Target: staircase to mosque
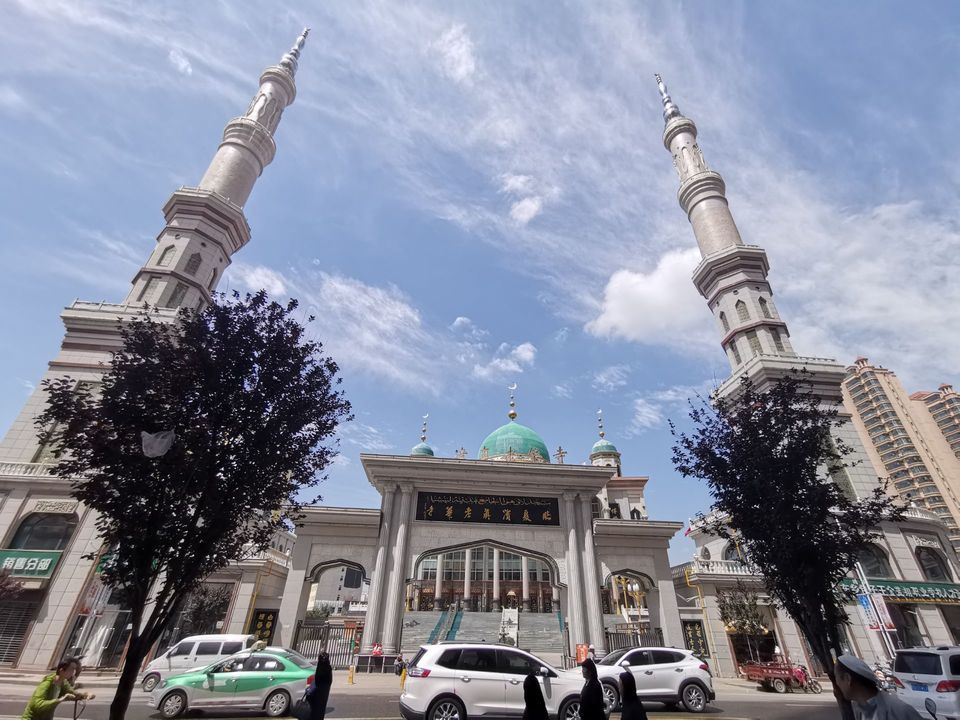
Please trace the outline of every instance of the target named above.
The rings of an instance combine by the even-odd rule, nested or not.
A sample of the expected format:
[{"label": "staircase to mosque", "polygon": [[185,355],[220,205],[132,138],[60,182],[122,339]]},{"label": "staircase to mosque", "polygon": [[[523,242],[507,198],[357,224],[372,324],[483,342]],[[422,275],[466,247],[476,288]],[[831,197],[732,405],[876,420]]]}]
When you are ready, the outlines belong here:
[{"label": "staircase to mosque", "polygon": [[459,626],[454,639],[460,642],[483,642],[494,643],[498,641],[501,619],[501,612],[463,612],[460,617]]},{"label": "staircase to mosque", "polygon": [[555,656],[563,655],[564,649],[564,640],[557,613],[519,613],[519,629],[518,646],[522,649],[542,657],[544,660],[556,662]]},{"label": "staircase to mosque", "polygon": [[420,612],[406,612],[403,617],[403,625],[401,639],[401,651],[405,658],[409,659],[416,653],[420,646],[430,642],[435,629],[446,620],[446,612],[424,611]]}]

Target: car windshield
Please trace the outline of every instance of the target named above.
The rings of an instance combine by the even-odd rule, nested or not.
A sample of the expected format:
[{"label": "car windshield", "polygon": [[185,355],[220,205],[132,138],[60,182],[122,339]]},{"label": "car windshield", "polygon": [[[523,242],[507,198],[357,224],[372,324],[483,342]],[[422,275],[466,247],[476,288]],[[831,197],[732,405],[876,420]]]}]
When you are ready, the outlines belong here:
[{"label": "car windshield", "polygon": [[292,662],[302,669],[308,669],[314,666],[308,659],[298,653],[292,651],[288,651],[280,656]]},{"label": "car windshield", "polygon": [[942,670],[940,656],[936,654],[923,652],[901,652],[897,652],[895,663],[895,671],[904,673],[930,675],[942,675]]},{"label": "car windshield", "polygon": [[631,648],[618,650],[608,654],[598,662],[603,665],[613,665],[620,661],[623,657]]}]

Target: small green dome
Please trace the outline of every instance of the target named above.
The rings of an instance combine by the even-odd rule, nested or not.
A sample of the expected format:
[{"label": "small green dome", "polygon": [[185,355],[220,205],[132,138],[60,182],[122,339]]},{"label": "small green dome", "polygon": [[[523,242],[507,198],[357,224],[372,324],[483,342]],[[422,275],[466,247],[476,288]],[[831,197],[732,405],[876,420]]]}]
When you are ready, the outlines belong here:
[{"label": "small green dome", "polygon": [[412,448],[410,455],[413,456],[424,456],[433,457],[434,453],[433,449],[423,441]]},{"label": "small green dome", "polygon": [[606,453],[618,453],[617,448],[609,441],[603,438],[594,443],[591,454]]},{"label": "small green dome", "polygon": [[487,459],[495,459],[506,455],[511,451],[518,455],[526,455],[533,451],[540,455],[544,462],[550,463],[550,456],[546,445],[542,439],[535,431],[521,424],[511,421],[492,432],[483,442],[478,454],[482,460],[486,449]]}]

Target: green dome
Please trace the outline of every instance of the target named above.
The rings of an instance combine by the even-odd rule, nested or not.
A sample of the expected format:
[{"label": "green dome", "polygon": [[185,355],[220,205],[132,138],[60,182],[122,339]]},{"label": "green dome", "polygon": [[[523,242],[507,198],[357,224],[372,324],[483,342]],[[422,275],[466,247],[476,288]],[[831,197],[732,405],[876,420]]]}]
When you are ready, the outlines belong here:
[{"label": "green dome", "polygon": [[423,441],[412,448],[410,455],[413,456],[426,456],[433,457],[434,453],[433,449]]},{"label": "green dome", "polygon": [[518,455],[526,455],[533,451],[540,455],[544,462],[550,463],[550,456],[546,445],[542,439],[535,431],[521,424],[511,421],[492,432],[483,442],[478,455],[482,458],[484,449],[486,449],[488,459],[493,459],[504,456],[511,451]]},{"label": "green dome", "polygon": [[609,441],[605,439],[599,439],[593,446],[591,454],[606,453],[618,453],[617,448]]}]

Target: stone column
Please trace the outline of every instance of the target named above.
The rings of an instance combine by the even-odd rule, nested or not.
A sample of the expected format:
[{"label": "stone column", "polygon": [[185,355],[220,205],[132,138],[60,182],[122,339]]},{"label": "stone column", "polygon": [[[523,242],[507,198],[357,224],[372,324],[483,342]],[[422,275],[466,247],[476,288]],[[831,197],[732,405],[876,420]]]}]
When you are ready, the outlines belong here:
[{"label": "stone column", "polygon": [[439,612],[441,610],[440,603],[440,599],[442,590],[443,572],[443,554],[437,554],[434,599],[434,610]]},{"label": "stone column", "polygon": [[313,547],[313,536],[302,535],[297,538],[291,556],[280,607],[274,641],[279,645],[290,647],[293,642],[293,637],[298,620],[303,619],[310,593],[309,562]]},{"label": "stone column", "polygon": [[593,534],[593,525],[591,503],[591,498],[581,495],[580,505],[583,537],[583,556],[585,604],[587,615],[585,626],[589,629],[590,639],[599,656],[605,654],[605,638],[603,630],[603,621],[597,565]]},{"label": "stone column", "polygon": [[583,624],[582,599],[582,578],[580,566],[580,553],[577,538],[577,528],[574,493],[564,493],[563,500],[564,524],[567,530],[568,544],[566,554],[567,576],[567,601],[566,616],[569,623],[569,634],[571,647],[567,649],[570,655],[575,655],[576,644],[586,640],[586,631]]},{"label": "stone column", "polygon": [[464,549],[465,554],[464,567],[463,602],[464,610],[472,610],[472,590],[471,586],[472,578],[472,549],[468,547]]},{"label": "stone column", "polygon": [[382,635],[383,653],[389,655],[398,651],[403,610],[402,604],[407,554],[407,541],[412,494],[412,487],[401,487],[401,501],[396,525],[397,529],[388,592],[385,598],[384,613],[384,627]]},{"label": "stone column", "polygon": [[522,609],[525,613],[530,611],[530,600],[529,577],[529,562],[527,556],[521,556],[522,591]]},{"label": "stone column", "polygon": [[616,614],[620,614],[620,600],[618,584],[615,574],[610,577],[611,595],[613,603],[613,609]]},{"label": "stone column", "polygon": [[384,498],[382,508],[382,518],[368,599],[368,609],[366,615],[361,647],[361,654],[368,654],[371,650],[374,643],[378,641],[382,623],[382,608],[384,604],[384,597],[387,586],[387,564],[388,546],[392,540],[391,531],[393,524],[392,517],[396,492],[396,486],[387,486],[384,490]]},{"label": "stone column", "polygon": [[500,552],[498,548],[493,548],[493,586],[491,607],[493,611],[497,612],[501,611],[500,594]]}]

